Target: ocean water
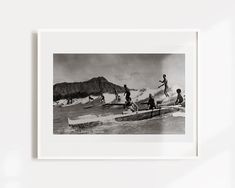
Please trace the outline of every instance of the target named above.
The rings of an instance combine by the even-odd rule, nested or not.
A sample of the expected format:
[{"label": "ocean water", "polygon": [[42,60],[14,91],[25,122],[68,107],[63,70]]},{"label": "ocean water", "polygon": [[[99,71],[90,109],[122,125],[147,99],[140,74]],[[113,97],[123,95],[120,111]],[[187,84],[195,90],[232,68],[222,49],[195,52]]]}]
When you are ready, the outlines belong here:
[{"label": "ocean water", "polygon": [[184,113],[182,112],[169,113],[164,115],[159,116],[148,119],[137,121],[126,121],[118,122],[114,120],[105,121],[100,125],[88,128],[73,128],[68,125],[68,118],[75,119],[80,116],[89,115],[100,115],[104,116],[116,114],[121,114],[123,110],[122,106],[104,107],[98,104],[92,104],[95,106],[91,108],[83,108],[89,105],[83,104],[72,105],[74,106],[60,107],[53,107],[53,133],[56,134],[185,134],[185,120]]}]

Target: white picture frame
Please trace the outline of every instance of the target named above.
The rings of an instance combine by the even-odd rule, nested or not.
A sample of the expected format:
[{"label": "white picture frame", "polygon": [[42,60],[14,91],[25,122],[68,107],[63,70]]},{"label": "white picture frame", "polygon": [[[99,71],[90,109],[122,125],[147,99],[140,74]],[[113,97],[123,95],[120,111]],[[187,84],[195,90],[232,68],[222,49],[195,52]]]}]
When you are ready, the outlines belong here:
[{"label": "white picture frame", "polygon": [[[198,74],[198,30],[117,30],[56,30],[42,29],[38,31],[38,123],[38,159],[175,159],[198,158],[198,114],[197,110],[198,98],[197,94]],[[186,101],[186,133],[183,135],[53,135],[53,86],[53,53],[186,53],[186,94],[188,97]]]}]

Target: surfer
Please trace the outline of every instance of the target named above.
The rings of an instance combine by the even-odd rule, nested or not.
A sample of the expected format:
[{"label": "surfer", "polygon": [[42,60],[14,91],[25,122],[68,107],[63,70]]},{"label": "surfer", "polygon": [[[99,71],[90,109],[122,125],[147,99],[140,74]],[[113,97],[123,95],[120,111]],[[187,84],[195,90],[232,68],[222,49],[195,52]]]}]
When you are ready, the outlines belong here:
[{"label": "surfer", "polygon": [[103,94],[104,93],[101,93],[100,100],[100,102],[105,102],[105,98]]},{"label": "surfer", "polygon": [[156,107],[154,99],[152,95],[153,94],[149,94],[149,99],[147,105],[148,103],[149,109],[154,109],[155,108],[156,110]]},{"label": "surfer", "polygon": [[157,87],[159,88],[163,86],[166,87],[164,89],[164,93],[166,97],[169,97],[169,94],[167,93],[168,87],[168,79],[167,81],[166,76],[167,75],[163,74],[163,80],[162,81],[160,80],[158,81],[162,83],[163,84]]},{"label": "surfer", "polygon": [[92,98],[89,94],[89,102],[94,100],[94,98]]},{"label": "surfer", "polygon": [[177,98],[175,102],[175,105],[180,104],[183,102],[183,98],[181,94],[181,89],[177,89],[176,91],[178,95],[177,94]]},{"label": "surfer", "polygon": [[114,88],[113,87],[115,95],[115,99],[116,101],[120,101],[120,96],[118,94],[117,90]]},{"label": "surfer", "polygon": [[[132,101],[130,97],[129,97],[127,101],[125,103],[125,108],[127,109],[127,114],[128,112],[129,111],[138,113],[138,109],[139,109],[137,104]],[[126,112],[122,112],[125,113],[126,113]]]},{"label": "surfer", "polygon": [[131,101],[130,96],[131,94],[129,89],[125,84],[124,86],[125,92],[124,93],[124,97],[126,94],[125,100],[126,98],[127,103],[130,99]]},{"label": "surfer", "polygon": [[73,99],[69,96],[67,98],[67,104],[72,104],[73,103]]}]

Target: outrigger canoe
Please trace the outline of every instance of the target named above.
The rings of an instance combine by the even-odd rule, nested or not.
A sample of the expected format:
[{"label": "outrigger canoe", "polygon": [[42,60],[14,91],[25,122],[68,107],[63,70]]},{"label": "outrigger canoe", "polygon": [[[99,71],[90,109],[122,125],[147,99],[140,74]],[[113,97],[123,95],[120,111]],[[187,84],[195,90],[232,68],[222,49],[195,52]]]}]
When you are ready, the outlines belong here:
[{"label": "outrigger canoe", "polygon": [[163,114],[174,112],[181,110],[182,109],[175,107],[177,106],[171,106],[169,107],[163,107],[158,109],[150,110],[145,110],[136,112],[132,112],[127,114],[120,114],[104,116],[99,116],[93,115],[88,117],[90,118],[79,117],[76,119],[69,119],[68,117],[68,122],[69,126],[74,127],[84,128],[89,127],[97,126],[102,124],[102,122],[109,121],[114,121],[112,120],[119,121],[136,121],[140,120],[149,119],[153,117],[162,115]]},{"label": "outrigger canoe", "polygon": [[126,104],[124,103],[106,103],[101,106],[124,106]]},{"label": "outrigger canoe", "polygon": [[91,105],[85,106],[82,108],[86,109],[99,106],[105,107],[116,106],[123,106],[126,104],[124,103],[103,103],[105,104]]}]

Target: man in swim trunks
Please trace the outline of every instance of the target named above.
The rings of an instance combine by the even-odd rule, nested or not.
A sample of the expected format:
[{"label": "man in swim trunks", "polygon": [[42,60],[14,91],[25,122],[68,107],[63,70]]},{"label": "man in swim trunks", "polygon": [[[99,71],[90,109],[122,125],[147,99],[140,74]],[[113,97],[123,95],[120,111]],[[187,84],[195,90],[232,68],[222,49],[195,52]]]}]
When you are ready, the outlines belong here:
[{"label": "man in swim trunks", "polygon": [[120,96],[119,96],[117,91],[114,87],[113,90],[114,88],[115,99],[116,101],[120,101],[119,98],[120,100]]},{"label": "man in swim trunks", "polygon": [[177,94],[177,98],[175,102],[175,105],[181,104],[183,102],[183,98],[181,94],[181,89],[177,89],[176,91],[178,95]]},{"label": "man in swim trunks", "polygon": [[[125,103],[125,107],[126,109],[131,111],[132,112],[138,112],[138,108],[139,109],[137,104],[132,101],[130,97],[129,98]],[[122,113],[128,113],[128,111],[124,112]]]},{"label": "man in swim trunks", "polygon": [[129,88],[125,85],[124,84],[124,88],[125,90],[124,95],[126,95],[126,99],[125,97],[126,101],[128,101],[130,97],[130,92]]},{"label": "man in swim trunks", "polygon": [[168,87],[168,79],[167,81],[166,76],[167,75],[163,74],[163,80],[162,81],[160,80],[158,81],[162,83],[163,84],[157,87],[159,88],[163,86],[165,86],[164,91],[165,96],[168,97],[169,97],[169,94],[167,93]]},{"label": "man in swim trunks", "polygon": [[149,94],[149,99],[147,105],[148,103],[149,109],[154,109],[155,108],[156,110],[156,107],[154,99],[152,95],[153,94]]}]

